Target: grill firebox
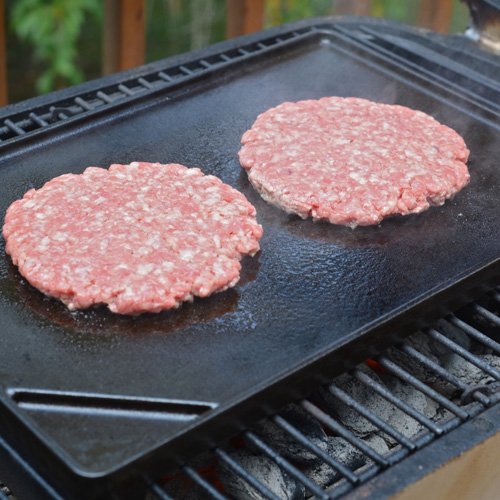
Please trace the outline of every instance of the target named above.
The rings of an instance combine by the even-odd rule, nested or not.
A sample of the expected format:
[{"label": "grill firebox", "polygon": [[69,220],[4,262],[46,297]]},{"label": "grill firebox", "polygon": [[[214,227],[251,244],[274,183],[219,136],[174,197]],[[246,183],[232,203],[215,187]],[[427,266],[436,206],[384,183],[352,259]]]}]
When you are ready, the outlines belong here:
[{"label": "grill firebox", "polygon": [[[500,422],[497,404],[500,399],[500,345],[493,338],[500,334],[499,294],[496,290],[481,300],[437,322],[337,378],[333,382],[242,433],[239,437],[228,442],[171,475],[160,489],[159,484],[152,486],[158,498],[183,498],[191,488],[202,498],[268,498],[321,498],[328,499],[387,498],[473,446],[486,426],[492,434],[498,432]],[[451,453],[447,458],[445,453],[433,460],[425,450],[429,448],[451,448]],[[464,434],[475,428],[473,440],[464,439]],[[392,484],[376,491],[387,479],[392,476]],[[473,488],[472,498],[484,498]],[[406,476],[399,476],[398,466],[406,471]],[[496,485],[489,483],[486,490],[495,491]]]},{"label": "grill firebox", "polygon": [[[271,500],[290,498],[356,499],[360,498],[385,499],[402,490],[496,434],[500,429],[500,343],[500,290],[496,289],[480,299],[449,315],[336,378],[332,383],[320,388],[307,397],[285,407],[282,411],[259,422],[213,449],[209,450],[177,469],[166,471],[164,477],[153,479],[144,475],[139,478],[145,490],[131,496],[123,492],[115,498],[160,499],[206,498],[218,500],[236,498],[263,498]],[[8,476],[18,488],[20,498],[40,498],[61,499],[59,495],[2,440],[1,459],[3,476]],[[12,498],[6,486],[0,498]],[[486,491],[495,491],[495,482],[489,482]]]},{"label": "grill firebox", "polygon": [[[436,295],[434,307],[427,307],[421,316],[388,323],[388,330],[378,329],[361,350],[333,367],[332,358],[313,365],[310,382],[299,387],[276,385],[275,401],[261,400],[255,412],[251,401],[237,413],[226,431],[207,425],[177,446],[174,440],[175,459],[169,460],[168,448],[139,450],[131,461],[114,469],[95,486],[84,488],[93,471],[83,471],[75,488],[57,459],[41,466],[47,450],[30,455],[31,440],[25,439],[7,416],[0,414],[6,430],[0,429],[0,477],[21,499],[75,500],[89,498],[150,499],[229,498],[248,494],[248,486],[264,498],[387,499],[453,459],[496,435],[500,427],[499,393],[500,377],[500,289],[484,292],[499,284],[497,260],[484,267],[489,271],[473,279],[457,278],[460,293]],[[202,93],[204,87],[217,94],[212,78],[222,73],[222,83],[234,81],[256,61],[265,69],[270,52],[284,65],[288,63],[290,46],[299,60],[315,40],[327,37],[317,51],[330,44],[347,60],[357,52],[369,55],[358,64],[404,85],[439,114],[440,104],[464,117],[494,133],[500,125],[500,87],[497,58],[480,50],[463,36],[443,36],[384,21],[334,18],[299,22],[85,84],[0,110],[0,149],[6,161],[57,148],[57,143],[92,127],[95,122],[111,128],[165,102],[183,102]],[[41,318],[39,328],[65,328],[77,348],[85,346],[91,353],[101,347],[76,333],[87,323],[83,316],[65,316],[23,287],[5,292],[0,307],[16,296]],[[42,429],[51,404],[79,409],[70,391],[47,391],[42,387],[28,390],[21,385],[7,391],[6,415],[12,408],[30,411]],[[119,412],[142,411],[133,398],[98,395],[98,390],[85,396],[89,406],[101,409],[99,416],[113,430],[113,419]],[[182,425],[189,426],[217,408],[217,404],[205,397],[200,401],[160,400],[171,414],[183,407]],[[391,240],[371,233],[365,239],[342,233],[325,241],[359,253],[367,248],[378,256]],[[241,310],[239,296],[229,296],[228,302],[208,310],[218,320]],[[207,309],[196,303],[188,314],[193,324],[203,326]],[[398,86],[378,84],[385,100],[399,99]],[[468,224],[479,228],[483,223],[480,209],[469,214]],[[308,235],[313,242],[325,243],[324,234],[315,226]],[[120,330],[122,324],[105,319],[106,335]],[[16,281],[14,271],[5,265],[0,276],[5,281]],[[264,462],[272,474],[263,474],[254,468],[255,462]],[[92,335],[99,333],[100,317],[92,318]],[[159,335],[152,320],[148,322],[147,336]],[[414,227],[432,236],[432,225]],[[247,280],[251,287],[258,270],[251,270]],[[292,220],[286,230],[295,237],[296,225]],[[142,401],[152,405],[158,400],[145,394]],[[457,205],[455,222],[466,218]],[[219,168],[230,160],[216,154]],[[370,93],[372,86],[363,84],[359,94]],[[175,324],[159,334],[173,335]],[[286,489],[288,497],[277,492],[276,485]],[[123,150],[122,135],[113,138]],[[405,239],[397,226],[392,234]],[[245,326],[255,320],[244,314]],[[106,349],[120,348],[111,341]],[[0,499],[11,495],[0,491]],[[186,324],[176,316],[181,327]]]}]

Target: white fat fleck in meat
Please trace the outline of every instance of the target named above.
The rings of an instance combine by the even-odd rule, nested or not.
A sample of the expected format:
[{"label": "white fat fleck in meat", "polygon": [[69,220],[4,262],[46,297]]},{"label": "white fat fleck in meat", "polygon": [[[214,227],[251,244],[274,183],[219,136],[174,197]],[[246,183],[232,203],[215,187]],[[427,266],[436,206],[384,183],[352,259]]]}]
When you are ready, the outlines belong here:
[{"label": "white fat fleck in meat", "polygon": [[185,261],[189,261],[194,257],[195,253],[193,250],[187,249],[183,249],[185,250],[181,250],[179,253],[180,258]]},{"label": "white fat fleck in meat", "polygon": [[137,273],[140,275],[146,275],[153,271],[155,267],[156,266],[152,263],[149,263],[145,264],[139,264],[137,267]]},{"label": "white fat fleck in meat", "polygon": [[65,232],[61,231],[57,231],[51,236],[52,240],[62,242],[68,239],[68,234]]}]

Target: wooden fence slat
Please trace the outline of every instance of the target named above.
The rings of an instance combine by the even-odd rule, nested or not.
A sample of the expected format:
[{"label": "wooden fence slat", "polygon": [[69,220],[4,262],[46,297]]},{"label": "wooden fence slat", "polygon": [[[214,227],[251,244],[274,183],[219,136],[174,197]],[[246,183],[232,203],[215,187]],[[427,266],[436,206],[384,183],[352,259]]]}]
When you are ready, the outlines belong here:
[{"label": "wooden fence slat", "polygon": [[227,0],[226,5],[226,37],[227,39],[261,30],[263,28],[264,18],[265,0]]},{"label": "wooden fence slat", "polygon": [[144,63],[145,59],[145,0],[104,0],[103,45],[103,74],[109,74],[138,66]]},{"label": "wooden fence slat", "polygon": [[453,10],[453,6],[454,0],[421,0],[418,23],[422,27],[428,28],[434,31],[448,34]]}]

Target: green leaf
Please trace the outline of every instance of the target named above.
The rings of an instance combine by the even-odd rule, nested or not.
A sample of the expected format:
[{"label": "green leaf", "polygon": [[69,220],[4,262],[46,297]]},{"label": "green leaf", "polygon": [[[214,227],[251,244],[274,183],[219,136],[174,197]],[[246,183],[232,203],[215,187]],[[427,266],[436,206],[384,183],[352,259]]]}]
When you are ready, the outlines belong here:
[{"label": "green leaf", "polygon": [[37,90],[43,94],[54,89],[59,82],[72,84],[79,83],[84,78],[75,61],[78,54],[77,45],[86,16],[90,15],[100,20],[102,13],[102,0],[16,0],[10,12],[10,27],[19,38],[33,45],[35,58],[47,65],[47,69],[42,73],[37,82]]}]

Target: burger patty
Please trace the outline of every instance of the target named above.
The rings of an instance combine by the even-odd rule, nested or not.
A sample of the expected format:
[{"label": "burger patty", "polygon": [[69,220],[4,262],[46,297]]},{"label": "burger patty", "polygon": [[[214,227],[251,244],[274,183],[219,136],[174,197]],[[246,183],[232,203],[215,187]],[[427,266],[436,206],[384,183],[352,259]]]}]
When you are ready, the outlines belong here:
[{"label": "burger patty", "polygon": [[134,162],[129,165],[111,165],[109,169],[89,167],[81,175],[67,174],[51,180],[38,190],[31,190],[8,208],[2,233],[7,243],[6,250],[21,273],[32,285],[44,293],[60,300],[71,310],[105,303],[113,313],[136,314],[174,308],[196,296],[204,297],[235,285],[239,278],[240,261],[243,254],[253,255],[258,251],[262,228],[257,222],[255,209],[242,194],[213,176],[203,175],[199,169],[175,164],[166,165]]},{"label": "burger patty", "polygon": [[378,224],[384,217],[395,214],[419,213],[433,205],[440,205],[468,184],[470,178],[466,163],[469,152],[462,137],[427,114],[401,106],[381,104],[358,98],[329,97],[316,100],[307,100],[294,103],[286,102],[261,114],[250,129],[242,137],[243,146],[239,153],[241,165],[247,170],[250,182],[266,201],[303,218],[311,217],[316,220],[327,220],[332,223],[350,226]]}]

